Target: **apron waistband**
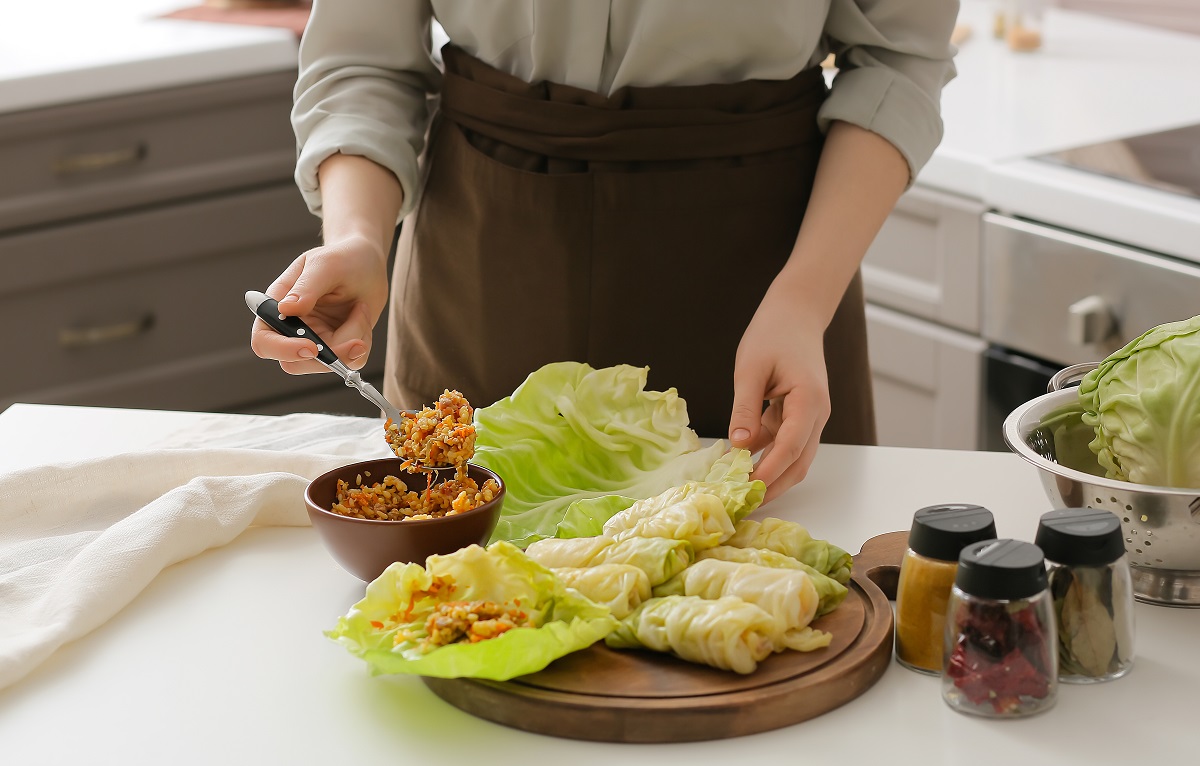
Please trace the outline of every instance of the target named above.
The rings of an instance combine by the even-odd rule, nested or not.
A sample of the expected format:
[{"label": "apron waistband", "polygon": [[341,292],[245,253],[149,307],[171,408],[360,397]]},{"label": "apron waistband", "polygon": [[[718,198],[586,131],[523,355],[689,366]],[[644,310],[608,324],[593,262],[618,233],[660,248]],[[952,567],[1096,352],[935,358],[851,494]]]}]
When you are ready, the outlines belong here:
[{"label": "apron waistband", "polygon": [[820,66],[806,69],[787,81],[753,80],[735,83],[693,86],[625,87],[605,96],[584,89],[547,82],[529,83],[496,69],[449,44],[442,49],[445,69],[440,108],[442,115],[466,129],[529,152],[556,158],[600,162],[684,160],[741,157],[791,148],[822,140],[815,117],[827,90]]}]

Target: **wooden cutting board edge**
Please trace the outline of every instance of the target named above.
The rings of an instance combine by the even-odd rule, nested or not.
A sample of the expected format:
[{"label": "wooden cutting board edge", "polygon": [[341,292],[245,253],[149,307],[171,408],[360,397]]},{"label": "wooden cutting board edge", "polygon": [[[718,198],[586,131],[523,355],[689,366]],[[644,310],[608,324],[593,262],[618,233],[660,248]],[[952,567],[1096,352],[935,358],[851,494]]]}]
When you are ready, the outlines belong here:
[{"label": "wooden cutting board edge", "polygon": [[423,679],[436,695],[463,711],[500,724],[535,733],[582,740],[633,743],[655,743],[711,740],[746,735],[780,728],[814,718],[859,697],[881,677],[891,662],[894,629],[889,597],[894,597],[894,581],[908,535],[904,531],[871,538],[857,558],[852,583],[868,612],[864,627],[852,645],[834,661],[801,676],[749,690],[684,698],[631,698],[558,692],[511,683],[469,679]]}]

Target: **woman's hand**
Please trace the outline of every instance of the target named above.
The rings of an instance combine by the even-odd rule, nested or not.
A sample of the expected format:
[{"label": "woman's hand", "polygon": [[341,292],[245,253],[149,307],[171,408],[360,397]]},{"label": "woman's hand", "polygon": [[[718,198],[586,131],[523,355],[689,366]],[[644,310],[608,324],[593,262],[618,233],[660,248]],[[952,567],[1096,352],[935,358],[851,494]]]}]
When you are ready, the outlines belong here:
[{"label": "woman's hand", "polygon": [[[846,122],[834,121],[826,136],[811,195],[791,256],[772,284],[742,338],[735,362],[735,396],[729,436],[734,446],[764,452],[753,475],[768,485],[766,500],[772,500],[804,478],[813,462],[822,430],[830,415],[830,401],[823,345],[824,332],[871,243],[910,178],[909,165],[899,151],[881,136]],[[763,400],[771,401],[764,413],[761,408]]]},{"label": "woman's hand", "polygon": [[[372,330],[387,303],[388,295],[387,252],[381,252],[380,246],[365,238],[351,237],[304,252],[267,288],[266,295],[279,301],[280,313],[301,318],[327,343],[332,351],[350,368],[359,369],[366,363],[372,344]],[[306,374],[328,371],[324,365],[313,360],[317,353],[316,344],[310,340],[283,336],[260,320],[255,319],[250,346],[259,357],[279,360],[282,369],[291,374]]]},{"label": "woman's hand", "polygon": [[[737,352],[734,377],[735,395],[730,431],[733,446],[763,453],[753,475],[768,485],[766,500],[771,500],[803,479],[814,459],[821,432],[829,418],[830,402],[823,347],[824,321],[796,297],[782,274],[768,291],[742,338]],[[763,411],[763,401],[770,402]]]},{"label": "woman's hand", "polygon": [[[387,258],[403,197],[401,186],[392,172],[361,156],[336,154],[327,158],[318,169],[324,218],[323,232],[325,244],[301,254],[269,287],[265,294],[279,301],[280,313],[302,318],[349,368],[360,369],[366,363],[372,344],[372,330],[388,301]],[[250,345],[259,357],[278,360],[282,368],[290,374],[304,374],[328,371],[325,366],[314,360],[317,350],[314,341],[282,336],[256,318]]]}]

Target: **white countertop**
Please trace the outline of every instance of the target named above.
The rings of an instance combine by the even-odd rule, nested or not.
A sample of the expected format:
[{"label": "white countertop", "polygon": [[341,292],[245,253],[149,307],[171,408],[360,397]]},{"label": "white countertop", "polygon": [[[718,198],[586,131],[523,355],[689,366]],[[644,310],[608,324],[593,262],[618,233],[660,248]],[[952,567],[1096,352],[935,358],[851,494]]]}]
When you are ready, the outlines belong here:
[{"label": "white countertop", "polygon": [[[908,763],[953,765],[1193,763],[1192,691],[1200,686],[1200,657],[1191,646],[1200,626],[1200,611],[1137,605],[1137,660],[1129,676],[1104,685],[1061,687],[1056,707],[1041,716],[1021,721],[986,721],[957,714],[940,702],[938,681],[892,664],[878,684],[850,703],[813,720],[772,732],[706,743],[642,746],[589,743],[528,734],[471,717],[438,699],[415,677],[369,677],[363,663],[321,635],[361,595],[363,585],[333,563],[310,528],[252,528],[230,544],[169,568],[108,624],[60,650],[23,680],[0,692],[0,737],[5,763],[217,764],[446,763],[448,753],[477,753],[490,764],[722,764],[753,761],[785,763]],[[873,534],[907,528],[914,509],[937,502],[976,502],[993,509],[1001,536],[1030,538],[1039,515],[1050,508],[1032,469],[1011,454],[824,445],[805,483],[763,510],[807,524],[814,533],[854,551]],[[0,414],[0,471],[79,457],[100,456],[151,445],[213,417],[247,417],[17,405]]]},{"label": "white countertop", "polygon": [[942,103],[946,137],[918,179],[918,183],[983,201],[990,208],[1159,252],[1200,262],[1200,200],[1028,159],[1051,152],[1200,123],[1200,36],[1166,31],[1082,13],[1051,9],[1046,18],[1044,48],[1033,53],[1014,53],[992,36],[987,4],[964,0],[960,20],[972,26],[973,36],[961,45],[955,61],[960,75],[945,88]]},{"label": "white countertop", "polygon": [[978,199],[984,198],[988,172],[999,163],[1111,139],[1162,130],[1200,122],[1200,36],[1171,32],[1094,15],[1052,8],[1047,13],[1043,49],[1027,53],[1013,52],[992,36],[991,3],[963,0],[959,20],[972,28],[972,36],[960,45],[955,62],[959,74],[943,91],[942,108],[946,134],[935,155],[919,176],[920,183]]},{"label": "white countertop", "polygon": [[200,4],[198,0],[67,0],[5,3],[0,31],[0,114],[155,89],[295,69],[298,44],[293,33],[285,29],[156,18],[167,12]]}]

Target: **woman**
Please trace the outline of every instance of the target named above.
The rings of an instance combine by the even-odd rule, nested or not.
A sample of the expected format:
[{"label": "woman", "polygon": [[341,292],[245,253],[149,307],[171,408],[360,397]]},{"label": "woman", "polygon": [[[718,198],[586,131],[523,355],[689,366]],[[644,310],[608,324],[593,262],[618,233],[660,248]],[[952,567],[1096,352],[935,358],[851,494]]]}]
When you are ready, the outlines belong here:
[{"label": "woman", "polygon": [[[300,147],[296,179],[311,209],[323,218],[324,245],[300,255],[267,290],[286,314],[303,316],[349,366],[360,368],[371,350],[371,330],[388,302],[386,262],[396,221],[403,220],[392,282],[385,394],[402,407],[420,406],[452,386],[480,405],[506,395],[532,370],[551,361],[649,365],[651,387],[677,387],[697,431],[764,454],[756,470],[772,498],[804,478],[820,440],[872,444],[874,431],[859,264],[878,228],[941,138],[940,91],[954,74],[950,41],[958,0],[317,0],[302,45],[293,121]],[[310,341],[282,338],[257,321],[251,347],[296,374],[322,371]],[[449,37],[440,71],[430,49],[430,25],[435,16]],[[819,62],[834,52],[839,72],[827,92]]]}]

